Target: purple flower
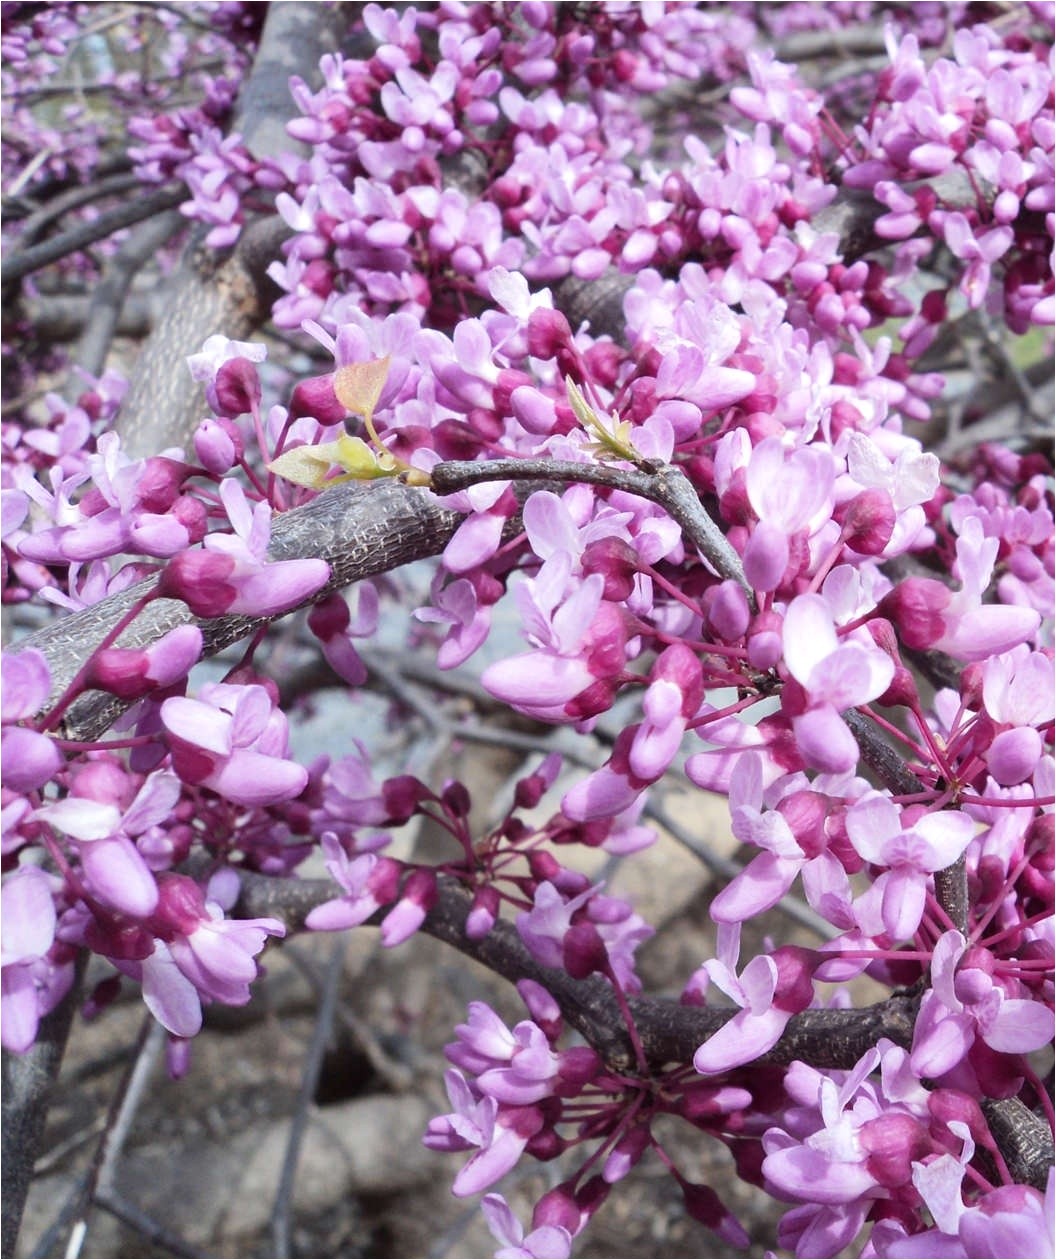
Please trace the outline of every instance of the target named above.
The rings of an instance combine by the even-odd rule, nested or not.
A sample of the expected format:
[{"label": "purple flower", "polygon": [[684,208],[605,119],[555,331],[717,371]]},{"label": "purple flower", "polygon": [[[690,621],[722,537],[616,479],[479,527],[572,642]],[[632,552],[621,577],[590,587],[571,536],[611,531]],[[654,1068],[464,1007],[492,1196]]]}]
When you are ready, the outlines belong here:
[{"label": "purple flower", "polygon": [[350,859],[334,832],[323,832],[322,843],[328,871],[343,890],[341,897],[325,902],[311,910],[304,925],[311,930],[341,930],[361,924],[371,917],[377,909],[396,898],[401,872],[399,864],[390,859],[369,853]]},{"label": "purple flower", "polygon": [[770,956],[760,955],[750,960],[738,977],[734,969],[739,951],[740,927],[720,926],[718,945],[719,957],[706,962],[701,971],[742,1009],[737,1014],[698,1048],[694,1056],[694,1068],[702,1074],[715,1074],[752,1061],[776,1044],[792,1015],[811,1004],[813,989],[807,951],[783,947]]},{"label": "purple flower", "polygon": [[851,769],[858,761],[857,745],[839,712],[875,700],[884,693],[894,677],[894,665],[890,657],[875,645],[870,637],[837,636],[826,601],[821,596],[808,594],[796,597],[789,605],[784,618],[783,635],[784,659],[790,673],[808,694],[808,711],[792,719],[797,743],[808,764],[836,774]]},{"label": "purple flower", "polygon": [[[107,906],[134,917],[150,916],[158,904],[158,887],[154,875],[136,844],[136,839],[150,832],[162,822],[168,822],[181,790],[179,780],[168,771],[157,771],[145,780],[129,806],[123,811],[115,804],[83,794],[72,795],[38,809],[35,817],[54,826],[74,841],[89,888]],[[98,788],[92,780],[85,783],[83,774],[73,787],[104,795],[110,785],[108,780],[100,779]]]},{"label": "purple flower", "polygon": [[919,926],[924,910],[927,888],[927,875],[951,865],[964,852],[975,833],[975,822],[965,813],[948,810],[919,814],[906,826],[898,806],[881,793],[868,793],[849,809],[846,815],[847,833],[856,851],[868,862],[887,868],[875,881],[874,888],[881,901],[881,912],[885,929],[894,941],[911,939]]},{"label": "purple flower", "polygon": [[330,577],[330,566],[323,560],[310,558],[269,563],[266,558],[271,526],[271,507],[264,501],[251,510],[241,486],[230,477],[221,483],[220,495],[235,533],[213,533],[205,539],[202,550],[186,550],[175,556],[161,574],[157,594],[184,601],[195,615],[210,617],[236,612],[265,618],[296,607],[316,593]]},{"label": "purple flower", "polygon": [[571,1235],[564,1227],[556,1225],[543,1225],[526,1235],[522,1227],[503,1197],[497,1194],[486,1194],[481,1201],[481,1209],[493,1235],[502,1246],[494,1254],[496,1260],[528,1260],[548,1258],[563,1260],[571,1254]]},{"label": "purple flower", "polygon": [[15,725],[19,721],[33,718],[45,708],[50,692],[50,672],[44,656],[34,648],[16,653],[4,651],[0,656],[2,733],[0,737],[0,754],[3,758],[5,787],[13,791],[27,793],[41,787],[51,779],[65,762],[62,752],[48,735]]},{"label": "purple flower", "polygon": [[481,1096],[472,1089],[460,1072],[452,1069],[445,1073],[445,1081],[453,1112],[430,1121],[423,1142],[430,1149],[448,1152],[475,1150],[474,1154],[455,1178],[451,1191],[459,1198],[480,1192],[510,1171],[519,1160],[531,1136],[541,1127],[542,1118],[533,1107],[504,1108],[491,1096]]},{"label": "purple flower", "polygon": [[259,973],[255,958],[264,946],[267,936],[285,936],[285,926],[275,919],[226,920],[219,904],[208,899],[196,883],[184,875],[166,874],[160,878],[161,897],[150,924],[157,935],[153,952],[139,964],[126,965],[126,969],[141,979],[144,1003],[159,1022],[175,1037],[193,1037],[202,1025],[202,1002],[218,1001],[228,1005],[244,1005],[250,999],[249,986]]},{"label": "purple flower", "polygon": [[501,1103],[522,1104],[538,1102],[552,1094],[560,1069],[560,1056],[552,1050],[545,1034],[532,1020],[521,1021],[511,1032],[491,1008],[481,1001],[469,1004],[469,1021],[455,1028],[459,1041],[446,1047],[445,1054],[455,1066],[477,1077],[476,1087],[483,1094],[494,1098]]},{"label": "purple flower", "polygon": [[55,937],[56,911],[53,895],[59,884],[38,867],[24,866],[5,877],[0,897],[0,924],[2,928],[2,989],[0,993],[2,1008],[2,1041],[5,1048],[16,1053],[25,1053],[35,1041],[40,1018],[52,1010],[70,988],[74,978],[73,962],[57,964],[49,958]]},{"label": "purple flower", "polygon": [[302,766],[288,759],[288,729],[286,716],[274,707],[272,698],[263,686],[214,684],[201,687],[198,699],[171,697],[162,703],[160,715],[177,774],[187,783],[209,788],[240,805],[261,806],[292,799],[302,792],[308,781],[308,773]]},{"label": "purple flower", "polygon": [[931,965],[932,987],[925,995],[915,1024],[911,1064],[917,1075],[938,1079],[964,1059],[978,1036],[992,1049],[1004,1054],[1026,1054],[1041,1047],[1053,1039],[1052,1013],[1045,1004],[1020,995],[1027,992],[1014,981],[1005,981],[995,974],[995,959],[981,947],[970,948],[960,932],[948,931],[936,942]]}]

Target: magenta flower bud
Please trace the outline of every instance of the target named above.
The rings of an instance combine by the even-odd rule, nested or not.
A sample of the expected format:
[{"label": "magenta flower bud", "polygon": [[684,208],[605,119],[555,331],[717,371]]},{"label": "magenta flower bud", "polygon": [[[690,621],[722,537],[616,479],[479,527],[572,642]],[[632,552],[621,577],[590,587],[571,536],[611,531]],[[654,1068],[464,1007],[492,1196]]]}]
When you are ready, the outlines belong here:
[{"label": "magenta flower bud", "polygon": [[564,1026],[560,1008],[556,1001],[544,986],[530,979],[523,979],[516,982],[517,991],[533,1020],[542,1030],[550,1042],[555,1041]]},{"label": "magenta flower bud", "polygon": [[181,495],[174,503],[169,513],[183,528],[187,536],[186,545],[190,546],[198,543],[205,537],[208,527],[208,515],[204,504],[198,499],[190,495]]},{"label": "magenta flower bud", "polygon": [[194,436],[194,447],[197,458],[206,470],[216,476],[224,476],[244,455],[244,440],[238,427],[231,419],[209,417],[200,422]]},{"label": "magenta flower bud", "polygon": [[563,942],[563,963],[566,970],[574,979],[584,979],[596,972],[606,973],[608,966],[608,954],[603,940],[597,928],[593,923],[587,922],[573,925],[565,934]]},{"label": "magenta flower bud", "polygon": [[128,807],[135,795],[134,781],[128,773],[115,761],[108,757],[81,766],[76,773],[70,788],[70,796],[115,805],[122,811]]},{"label": "magenta flower bud", "polygon": [[89,684],[127,700],[139,698],[160,687],[166,687],[185,677],[201,655],[202,641],[201,630],[196,626],[182,626],[171,631],[148,649],[131,649],[113,648],[101,650],[92,659],[89,672]]},{"label": "magenta flower bud", "polygon": [[553,882],[558,878],[561,873],[562,869],[556,857],[551,853],[538,849],[532,851],[528,857],[529,868],[533,879],[538,883]]},{"label": "magenta flower bud", "polygon": [[422,869],[414,869],[406,880],[400,899],[381,923],[381,941],[383,946],[390,948],[402,943],[417,931],[436,902],[438,894],[436,876],[434,872]]},{"label": "magenta flower bud", "polygon": [[814,970],[823,959],[816,951],[794,946],[781,946],[769,955],[776,965],[778,972],[773,1001],[773,1005],[779,1010],[795,1014],[807,1009],[815,996],[812,979]]},{"label": "magenta flower bud", "polygon": [[529,810],[536,807],[544,794],[554,782],[560,769],[561,759],[559,754],[549,754],[535,772],[518,781],[515,790],[515,804],[517,808]]},{"label": "magenta flower bud", "polygon": [[603,1166],[602,1175],[606,1182],[613,1184],[623,1179],[639,1161],[651,1142],[651,1133],[648,1124],[641,1124],[633,1127],[622,1136],[613,1148]]},{"label": "magenta flower bud", "polygon": [[732,1216],[716,1193],[707,1185],[679,1180],[688,1213],[696,1220],[703,1224],[732,1246],[741,1250],[749,1248],[751,1240],[737,1220]]},{"label": "magenta flower bud", "polygon": [[159,894],[152,925],[163,938],[176,934],[189,935],[202,922],[210,918],[206,908],[204,892],[191,877],[170,873],[162,873],[157,879]]},{"label": "magenta flower bud", "polygon": [[554,1085],[554,1092],[560,1096],[576,1097],[587,1084],[595,1080],[604,1069],[604,1062],[595,1050],[585,1046],[578,1046],[561,1052],[559,1058],[558,1077]]},{"label": "magenta flower bud", "polygon": [[752,1096],[747,1090],[733,1086],[717,1085],[703,1081],[692,1082],[685,1088],[681,1097],[672,1109],[698,1127],[706,1127],[712,1122],[748,1108],[752,1105]]},{"label": "magenta flower bud", "polygon": [[708,628],[724,642],[733,643],[741,639],[747,630],[751,619],[751,613],[745,592],[738,582],[730,579],[708,589],[704,594],[703,602]]},{"label": "magenta flower bud", "polygon": [[309,612],[307,618],[309,629],[318,639],[324,643],[341,634],[347,629],[351,621],[351,612],[347,602],[341,593],[335,592],[314,605]]},{"label": "magenta flower bud", "polygon": [[188,472],[187,465],[182,462],[164,457],[151,457],[145,461],[142,471],[136,483],[136,498],[140,507],[150,513],[164,513],[168,511],[176,499]]},{"label": "magenta flower bud", "polygon": [[988,1127],[978,1102],[969,1095],[960,1090],[949,1088],[937,1088],[927,1094],[927,1107],[933,1121],[933,1135],[941,1141],[949,1141],[949,1124],[956,1121],[967,1126],[976,1141],[989,1145],[990,1140]]},{"label": "magenta flower bud", "polygon": [[481,887],[475,892],[472,905],[466,919],[465,929],[467,937],[471,940],[481,940],[489,934],[498,916],[500,901],[498,892],[492,885]]},{"label": "magenta flower bud", "polygon": [[882,553],[892,536],[896,520],[894,506],[887,492],[878,488],[871,488],[863,491],[837,509],[835,518],[841,526],[841,532],[844,543],[852,550],[860,554],[875,555]]},{"label": "magenta flower bud", "polygon": [[825,829],[830,807],[829,798],[815,791],[801,790],[784,797],[778,805],[777,811],[787,822],[797,843],[807,857],[815,857],[826,848],[828,839]]},{"label": "magenta flower bud", "polygon": [[562,1228],[574,1237],[579,1230],[582,1217],[581,1212],[572,1193],[563,1184],[545,1193],[534,1208],[532,1219],[533,1230],[548,1226]]},{"label": "magenta flower bud", "polygon": [[611,536],[591,543],[584,549],[581,559],[582,570],[585,575],[600,573],[604,580],[603,598],[607,601],[618,602],[628,598],[634,590],[634,578],[640,567],[638,554],[631,545],[622,539]]},{"label": "magenta flower bud", "polygon": [[5,726],[1,737],[4,780],[4,787],[17,792],[26,793],[41,787],[55,775],[65,762],[62,752],[48,735],[20,727]]},{"label": "magenta flower bud", "polygon": [[914,1117],[904,1113],[891,1112],[863,1124],[858,1135],[863,1149],[868,1153],[864,1164],[871,1176],[883,1187],[890,1189],[910,1184],[912,1179],[912,1162],[921,1159],[933,1149],[924,1125]]},{"label": "magenta flower bud", "polygon": [[373,865],[366,882],[367,890],[379,906],[389,904],[397,899],[400,889],[400,885],[404,872],[403,864],[394,859],[380,856]]},{"label": "magenta flower bud", "polygon": [[417,811],[421,801],[432,796],[428,788],[414,776],[402,775],[386,780],[382,785],[381,793],[386,813],[385,822],[390,825],[399,825],[409,820]]},{"label": "magenta flower bud", "polygon": [[470,794],[463,784],[456,780],[445,785],[441,794],[441,801],[445,809],[451,816],[461,819],[468,818],[472,805]]},{"label": "magenta flower bud", "polygon": [[1044,751],[1044,747],[1040,734],[1035,728],[1023,726],[1004,731],[998,734],[985,755],[986,764],[995,781],[1002,786],[1007,787],[1022,783],[1032,775]]},{"label": "magenta flower bud", "polygon": [[566,703],[563,710],[566,716],[575,721],[583,721],[608,711],[612,706],[616,693],[616,684],[609,679],[599,679],[582,690],[572,699]]},{"label": "magenta flower bud", "polygon": [[911,649],[921,650],[929,648],[945,634],[946,628],[943,613],[950,601],[951,593],[942,583],[932,579],[911,577],[904,580],[883,598],[879,605],[879,612],[895,625],[903,643]]},{"label": "magenta flower bud", "polygon": [[215,380],[215,391],[219,410],[230,418],[258,409],[262,395],[261,387],[256,365],[244,357],[235,357],[224,362],[218,369]]},{"label": "magenta flower bud", "polygon": [[554,359],[571,341],[571,330],[567,319],[560,311],[549,309],[536,309],[530,315],[528,325],[528,348],[530,356],[544,360]]},{"label": "magenta flower bud", "polygon": [[769,610],[756,615],[748,630],[747,642],[749,663],[756,669],[765,671],[774,667],[783,655],[783,619],[779,613]]},{"label": "magenta flower bud", "polygon": [[237,589],[229,580],[235,571],[235,562],[229,557],[216,552],[199,550],[181,552],[173,558],[162,572],[157,585],[157,596],[182,600],[196,616],[215,617],[226,613],[238,595]]},{"label": "magenta flower bud", "polygon": [[294,418],[310,416],[325,426],[342,423],[348,415],[348,410],[337,398],[334,386],[334,373],[308,378],[299,382],[295,387],[290,398],[290,415]]}]

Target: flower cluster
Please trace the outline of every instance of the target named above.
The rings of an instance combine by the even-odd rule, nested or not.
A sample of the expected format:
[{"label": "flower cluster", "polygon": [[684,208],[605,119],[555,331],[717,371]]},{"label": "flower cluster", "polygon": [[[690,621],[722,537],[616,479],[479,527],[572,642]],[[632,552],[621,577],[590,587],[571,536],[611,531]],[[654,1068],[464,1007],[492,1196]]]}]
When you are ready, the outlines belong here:
[{"label": "flower cluster", "polygon": [[[986,1121],[990,1099],[1053,1115],[1033,1054],[1052,1037],[1054,524],[1051,468],[1025,441],[980,444],[954,467],[926,448],[917,426],[940,407],[939,335],[963,314],[1016,337],[1053,323],[1052,65],[1042,3],[981,26],[967,5],[638,5],[364,5],[356,33],[374,52],[323,57],[317,87],[295,78],[290,134],[307,152],[257,163],[228,127],[241,38],[255,39],[253,5],[202,6],[213,28],[188,47],[167,8],[129,18],[130,48],[145,49],[154,23],[175,37],[154,50],[167,74],[226,49],[195,106],[145,102],[129,87],[135,169],[147,183],[183,179],[212,248],[228,247],[265,193],[291,234],[269,273],[280,289],[272,321],[310,357],[288,376],[263,342],[211,336],[186,365],[202,391],[202,419],[188,448],[133,458],[113,430],[124,382],[106,373],[72,399],[45,392],[3,427],[3,600],[76,612],[113,598],[114,622],[72,671],[19,643],[3,654],[4,1045],[23,1053],[71,984],[79,950],[112,965],[91,1005],[112,1001],[118,976],[135,983],[177,1050],[201,1028],[203,1003],[246,1003],[266,940],[287,930],[279,918],[239,918],[243,879],[295,875],[309,854],[321,855],[334,887],[305,917],[314,932],[378,924],[383,945],[396,947],[459,902],[470,947],[512,948],[562,985],[519,984],[530,1017],[512,1026],[478,1002],[448,1049],[451,1111],[429,1125],[427,1146],[470,1156],[453,1183],[458,1196],[488,1191],[524,1158],[583,1160],[536,1208],[527,1234],[497,1192],[481,1204],[505,1256],[565,1255],[614,1186],[648,1153],[676,1178],[688,1214],[739,1248],[749,1239],[714,1190],[683,1175],[653,1121],[673,1115],[733,1152],[739,1175],[791,1204],[778,1241],[801,1256],[838,1254],[870,1223],[866,1256],[1016,1254],[1045,1209],[1039,1190],[1018,1184]],[[306,625],[331,669],[354,690],[369,676],[356,642],[378,634],[386,586],[364,582],[350,603],[326,560],[274,549],[275,519],[342,481],[397,477],[425,497],[455,462],[474,468],[441,503],[460,515],[414,618],[413,645],[450,670],[487,648],[482,688],[509,711],[603,741],[605,763],[559,785],[556,755],[520,779],[504,817],[482,831],[463,783],[376,773],[371,749],[356,740],[307,766],[290,753],[290,718],[255,654],[271,621],[314,600]],[[645,1044],[636,951],[653,931],[632,906],[559,858],[575,842],[623,858],[653,841],[643,816],[650,788],[674,769],[698,790],[723,792],[748,861],[710,903],[718,946],[687,981],[676,1016],[723,1012],[673,1066]],[[851,1004],[843,985],[864,973],[912,1006],[913,1030],[836,1069],[781,1056],[793,1032]],[[885,19],[885,64],[852,76],[809,76],[769,48]],[[79,5],[54,5],[5,27],[6,61],[48,71],[87,21]],[[743,958],[744,928],[795,892],[827,930],[818,948],[770,944]],[[618,1065],[560,1039],[575,991],[617,1011],[628,1046]],[[26,189],[73,168],[56,136],[6,129],[4,156]],[[220,679],[191,679],[217,617],[256,626],[245,656]],[[448,838],[449,852],[431,862],[394,858],[390,831],[423,817]],[[126,711],[107,739],[71,738],[70,711],[92,690]],[[703,78],[725,93],[720,121],[681,100],[679,85]],[[91,170],[105,147],[100,136],[73,141]],[[686,106],[678,145],[655,121]],[[161,630],[138,639],[146,615],[176,608]]]}]

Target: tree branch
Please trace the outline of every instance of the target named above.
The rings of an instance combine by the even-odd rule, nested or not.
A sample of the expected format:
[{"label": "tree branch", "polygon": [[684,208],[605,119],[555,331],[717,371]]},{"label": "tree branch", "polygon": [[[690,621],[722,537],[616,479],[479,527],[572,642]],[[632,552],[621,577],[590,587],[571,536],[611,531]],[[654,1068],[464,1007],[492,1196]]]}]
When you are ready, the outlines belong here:
[{"label": "tree branch", "polygon": [[133,198],[101,214],[97,218],[78,224],[64,232],[18,252],[0,264],[0,284],[4,287],[47,265],[108,237],[120,230],[141,222],[176,206],[186,199],[187,189],[181,184],[163,188],[139,198]]}]

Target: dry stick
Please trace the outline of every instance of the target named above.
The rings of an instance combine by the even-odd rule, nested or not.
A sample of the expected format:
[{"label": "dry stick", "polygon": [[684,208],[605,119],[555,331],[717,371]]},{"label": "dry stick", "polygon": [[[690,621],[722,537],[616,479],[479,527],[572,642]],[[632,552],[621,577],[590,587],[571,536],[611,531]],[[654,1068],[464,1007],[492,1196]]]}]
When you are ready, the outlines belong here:
[{"label": "dry stick", "polygon": [[[54,220],[75,209],[87,204],[143,187],[142,180],[129,169],[99,177],[92,185],[77,185],[59,192],[23,219],[16,239],[19,246],[23,249],[35,243],[44,228]],[[5,203],[2,216],[6,219],[18,216],[11,215]]]},{"label": "dry stick", "polygon": [[324,976],[322,994],[310,1043],[306,1056],[295,1110],[292,1118],[271,1220],[274,1253],[276,1257],[288,1257],[291,1253],[290,1219],[297,1168],[304,1136],[335,1014],[346,944],[342,936],[334,943]]},{"label": "dry stick", "polygon": [[143,1020],[135,1054],[122,1078],[112,1101],[106,1124],[98,1142],[90,1171],[82,1192],[79,1219],[75,1222],[66,1253],[69,1258],[79,1255],[87,1231],[88,1217],[98,1188],[108,1188],[134,1116],[167,1038],[165,1030],[148,1013]]},{"label": "dry stick", "polygon": [[130,200],[102,214],[98,218],[88,221],[17,253],[0,264],[0,285],[6,286],[41,268],[70,254],[84,249],[124,228],[132,226],[175,207],[187,198],[187,189],[182,185],[164,188],[140,198]]}]

